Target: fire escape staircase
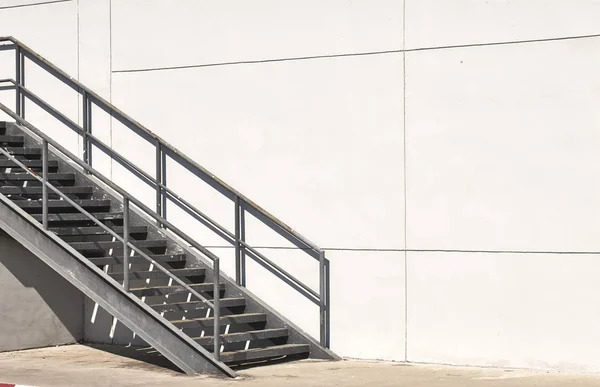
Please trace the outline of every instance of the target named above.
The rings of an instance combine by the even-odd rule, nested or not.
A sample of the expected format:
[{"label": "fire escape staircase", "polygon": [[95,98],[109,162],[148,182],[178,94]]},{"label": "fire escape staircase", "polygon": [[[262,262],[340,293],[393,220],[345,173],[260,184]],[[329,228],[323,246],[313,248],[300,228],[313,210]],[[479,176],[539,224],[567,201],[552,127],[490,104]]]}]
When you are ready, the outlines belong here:
[{"label": "fire escape staircase", "polygon": [[[217,373],[235,376],[235,366],[301,358],[339,359],[329,348],[329,264],[324,251],[209,172],[108,102],[14,38],[0,38],[0,51],[15,50],[15,78],[0,79],[0,89],[15,92],[15,109],[0,103],[0,109],[15,122],[0,122],[0,228],[28,249],[88,297],[120,321],[145,342],[187,374]],[[246,289],[246,259],[251,259],[316,304],[320,312],[320,339],[316,340]],[[246,214],[250,214],[319,263],[319,290],[313,290],[245,241]],[[231,201],[235,226],[233,231],[223,227],[168,187],[166,181],[166,158],[187,170]],[[156,174],[151,176],[93,135],[91,117],[92,107],[99,108],[155,147]],[[39,67],[77,92],[82,100],[83,126],[77,124],[25,86],[25,61]],[[220,271],[220,258],[166,219],[167,203],[177,206],[196,219],[199,226],[208,228],[235,248],[236,274],[232,279]],[[151,208],[93,168],[92,152],[101,152],[142,180],[156,191],[156,208]],[[37,105],[77,134],[83,145],[83,157],[79,157],[25,119],[25,101]]]}]

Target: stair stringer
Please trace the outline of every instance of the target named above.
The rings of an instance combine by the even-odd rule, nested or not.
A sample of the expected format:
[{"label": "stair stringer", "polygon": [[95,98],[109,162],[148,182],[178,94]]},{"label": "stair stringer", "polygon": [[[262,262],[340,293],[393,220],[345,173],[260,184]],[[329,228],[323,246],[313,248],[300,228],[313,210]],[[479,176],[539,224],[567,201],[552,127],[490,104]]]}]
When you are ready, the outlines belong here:
[{"label": "stair stringer", "polygon": [[215,361],[211,354],[180,331],[173,325],[135,297],[126,293],[120,284],[112,279],[59,238],[51,233],[46,233],[38,222],[17,206],[8,198],[0,194],[0,228],[31,252],[83,293],[120,321],[187,374],[209,373],[222,374],[235,377],[236,373],[223,363]]}]

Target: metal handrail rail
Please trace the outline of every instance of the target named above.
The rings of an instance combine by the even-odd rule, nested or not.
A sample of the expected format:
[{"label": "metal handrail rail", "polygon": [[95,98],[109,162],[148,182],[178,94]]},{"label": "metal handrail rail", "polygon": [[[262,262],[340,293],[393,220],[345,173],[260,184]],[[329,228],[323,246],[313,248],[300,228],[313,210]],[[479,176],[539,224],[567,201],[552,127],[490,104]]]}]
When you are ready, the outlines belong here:
[{"label": "metal handrail rail", "polygon": [[[161,183],[159,185],[169,197],[176,200],[199,216],[205,221],[222,233],[220,236],[230,243],[235,244],[235,235],[204,213],[196,208],[165,185]],[[273,268],[293,282],[303,290],[303,294],[311,296],[319,300],[320,295],[301,281],[266,257],[244,241],[241,241],[242,246],[248,251],[254,254],[254,256]],[[127,168],[130,169],[140,177],[144,178],[142,181],[151,186],[155,185],[150,182],[154,179],[149,174],[129,162],[124,156],[113,150],[106,144],[92,134],[88,134],[88,139],[101,150],[112,157],[120,160],[121,162],[128,163]],[[34,102],[47,108],[52,107],[40,97],[25,87],[17,84],[13,79],[0,79],[0,83],[8,82],[19,88],[28,96],[33,97]],[[68,123],[68,126],[79,134],[82,134],[83,129],[63,114],[55,110],[51,114]],[[207,255],[213,261],[216,257],[214,254],[197,244],[193,239],[182,232],[184,240]],[[15,120],[25,125],[26,121],[15,115],[7,108],[3,108],[0,103],[0,109],[11,115]],[[162,223],[165,219],[156,215],[153,211],[146,207],[144,211]],[[109,180],[103,177],[103,182],[110,184],[112,188],[118,187]],[[87,170],[88,164],[80,162],[77,158],[77,163]],[[43,132],[36,128],[35,131],[36,135],[42,136]],[[133,201],[137,206],[141,206],[140,201]],[[63,146],[61,152],[68,152]],[[53,141],[53,146],[57,147],[57,143]],[[170,222],[167,228],[173,228]],[[230,238],[230,239],[223,237],[223,234]],[[46,138],[50,141],[50,137],[44,136]],[[310,300],[316,303],[314,298]],[[76,157],[71,154],[70,158]],[[94,174],[99,174],[96,170]]]},{"label": "metal handrail rail", "polygon": [[147,136],[159,142],[161,146],[178,156],[188,164],[192,166],[200,172],[211,178],[218,185],[256,210],[293,236],[308,247],[317,252],[323,251],[317,245],[268,212],[241,193],[198,164],[179,150],[135,120],[77,80],[73,78],[30,48],[12,36],[0,37],[0,42],[10,41],[29,54],[37,61],[50,68],[71,84],[71,86],[75,85],[80,92],[84,92],[98,103],[102,105],[112,113],[124,119],[141,131]]},{"label": "metal handrail rail", "polygon": [[[321,344],[329,348],[330,322],[329,285],[329,262],[325,257],[325,251],[237,191],[132,118],[25,45],[13,37],[0,37],[0,42],[11,42],[15,45],[0,45],[0,50],[16,49],[16,80],[10,79],[0,80],[15,85],[16,95],[16,115],[8,112],[4,104],[2,109],[25,126],[25,96],[83,137],[84,146],[83,159],[84,164],[80,163],[78,157],[72,158],[87,172],[92,172],[92,150],[94,145],[118,162],[148,185],[156,189],[156,213],[133,198],[132,202],[157,221],[159,225],[170,230],[214,261],[218,263],[218,258],[205,248],[201,246],[175,226],[166,220],[166,204],[168,199],[235,247],[236,265],[236,281],[238,285],[245,286],[245,260],[246,254],[320,307]],[[319,294],[246,243],[244,210],[250,212],[260,221],[308,254],[319,261]],[[166,155],[188,170],[235,203],[235,233],[232,233],[181,197],[166,186]],[[156,146],[157,155],[156,164],[157,168],[156,177],[152,177],[93,135],[91,118],[92,102],[140,136]],[[83,96],[83,128],[77,124],[25,87],[25,72],[24,61],[26,57]],[[100,180],[123,195],[124,191],[103,176]],[[41,137],[41,131],[35,129],[37,135]]]}]

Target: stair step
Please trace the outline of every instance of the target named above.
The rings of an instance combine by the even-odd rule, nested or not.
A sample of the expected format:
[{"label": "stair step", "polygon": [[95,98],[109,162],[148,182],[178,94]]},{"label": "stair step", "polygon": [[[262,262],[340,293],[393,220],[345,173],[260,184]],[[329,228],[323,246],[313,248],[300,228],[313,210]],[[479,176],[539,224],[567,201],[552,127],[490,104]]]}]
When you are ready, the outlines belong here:
[{"label": "stair step", "polygon": [[[169,295],[181,293],[188,293],[188,290],[181,286],[176,285],[174,286],[158,286],[135,288],[130,289],[131,293],[139,297],[161,296],[165,295]],[[213,289],[213,283],[202,283],[200,284],[188,284],[191,288],[200,293],[212,293]],[[225,284],[220,282],[220,290],[223,291],[225,290]]]},{"label": "stair step", "polygon": [[[270,339],[287,337],[289,336],[289,332],[287,328],[277,328],[271,329],[258,330],[242,332],[220,335],[222,345],[223,344],[229,344],[243,342],[250,340],[263,340]],[[214,346],[214,336],[205,336],[203,337],[193,337],[192,339],[202,346]]]},{"label": "stair step", "polygon": [[[50,224],[54,223],[63,224],[67,224],[78,223],[82,225],[87,224],[94,224],[94,222],[85,215],[80,213],[62,213],[58,214],[49,214],[48,220]],[[123,218],[123,212],[115,213],[109,213],[105,212],[103,213],[91,213],[95,218],[103,222],[112,221],[117,221],[122,222]],[[42,220],[42,215],[38,214],[34,214],[33,217],[37,220],[41,222]]]},{"label": "stair step", "polygon": [[[87,241],[83,242],[71,242],[69,243],[72,247],[78,251],[92,251],[97,250],[122,249],[123,245],[122,241]],[[167,239],[158,239],[156,240],[144,240],[132,241],[130,242],[139,248],[166,248],[167,244]]]},{"label": "stair step", "polygon": [[[11,186],[2,186],[0,189],[0,193],[6,195],[27,197],[34,198],[41,198],[42,192],[42,187],[40,186],[27,187]],[[93,188],[88,186],[66,187],[60,186],[62,187],[57,187],[61,192],[70,197],[83,197],[90,196],[93,192]],[[48,192],[49,198],[56,198],[59,196],[49,189]]]},{"label": "stair step", "polygon": [[[205,303],[198,301],[192,301],[188,302],[179,302],[167,304],[162,304],[148,305],[152,308],[158,312],[181,312],[206,309],[208,307]],[[246,305],[246,300],[243,298],[221,298],[220,303],[221,308],[242,307]]]},{"label": "stair step", "polygon": [[[37,159],[41,158],[42,150],[41,148],[29,147],[5,147],[4,149],[13,156],[24,156],[28,159]],[[6,160],[6,156],[0,154],[0,156]]]},{"label": "stair step", "polygon": [[[250,313],[246,314],[240,314],[224,316],[220,317],[219,324],[222,325],[237,324],[266,323],[267,317],[265,313]],[[190,328],[195,328],[210,327],[214,326],[214,320],[211,316],[207,318],[200,318],[169,321],[179,328],[183,329]]]},{"label": "stair step", "polygon": [[13,146],[22,146],[24,143],[24,136],[14,135],[9,135],[1,134],[0,137],[0,144],[4,145]]},{"label": "stair step", "polygon": [[[83,227],[68,227],[50,228],[50,230],[59,236],[80,236],[103,235],[108,234],[107,231],[100,227],[88,226]],[[148,226],[129,226],[129,235],[147,234],[148,230]],[[123,232],[123,226],[112,226],[114,227],[109,227],[111,230],[122,236]]]},{"label": "stair step", "polygon": [[[36,177],[28,173],[22,172],[24,173],[0,173],[0,181],[33,181],[39,183]],[[71,172],[67,172],[63,173],[48,173],[48,181],[58,181],[71,182],[75,181],[75,174]]]},{"label": "stair step", "polygon": [[310,353],[310,348],[308,344],[284,344],[286,345],[272,346],[264,348],[259,348],[221,353],[221,361],[227,363],[239,363],[250,362],[273,359],[286,356],[297,355],[304,355],[308,356]]},{"label": "stair step", "polygon": [[[102,265],[121,264],[123,261],[123,257],[115,256],[107,256],[103,257],[98,257],[88,258],[91,262],[97,265]],[[172,255],[148,255],[153,259],[158,262],[182,262],[186,260],[186,254],[174,254]],[[151,263],[144,258],[138,255],[133,255],[135,256],[129,257],[129,262],[133,264],[142,263]]]},{"label": "stair step", "polygon": [[[137,279],[148,279],[169,278],[169,276],[163,272],[159,270],[152,271],[129,271],[129,278],[134,280]],[[205,275],[205,269],[201,268],[185,268],[183,269],[175,269],[169,270],[172,274],[178,277],[196,277]],[[107,274],[116,280],[123,280],[125,274],[121,271],[122,272],[113,272]]]},{"label": "stair step", "polygon": [[[88,200],[74,200],[78,205],[89,211],[96,211],[109,210],[111,204],[110,200],[86,199]],[[34,201],[18,200],[14,202],[16,204],[27,212],[32,213],[40,213],[43,209],[43,202],[39,200]],[[56,212],[68,210],[75,212],[78,210],[65,200],[48,200],[48,206],[49,212]]]},{"label": "stair step", "polygon": [[[32,169],[42,169],[43,165],[42,160],[18,160],[26,166]],[[0,159],[0,168],[16,168],[15,171],[22,171],[18,165],[13,161],[9,159]],[[48,163],[49,169],[58,169],[58,161],[54,160],[49,160]]]}]

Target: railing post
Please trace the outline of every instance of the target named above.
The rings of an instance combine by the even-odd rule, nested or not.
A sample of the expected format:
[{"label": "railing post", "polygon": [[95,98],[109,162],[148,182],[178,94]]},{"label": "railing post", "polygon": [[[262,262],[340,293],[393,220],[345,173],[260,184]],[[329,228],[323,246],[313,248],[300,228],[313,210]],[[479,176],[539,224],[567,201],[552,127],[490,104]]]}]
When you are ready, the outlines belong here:
[{"label": "railing post", "polygon": [[129,240],[129,200],[127,197],[123,197],[123,209],[124,213],[123,220],[123,267],[124,279],[123,286],[128,293],[129,289],[129,246],[128,248]]},{"label": "railing post", "polygon": [[[156,173],[155,177],[156,185],[156,213],[163,218],[166,219],[166,196],[164,191],[161,186],[166,184],[166,154],[163,152],[162,147],[160,140],[156,139]],[[160,222],[159,227],[163,228],[164,226]]]},{"label": "railing post", "polygon": [[328,314],[327,307],[328,309],[327,294],[326,264],[325,253],[322,249],[319,253],[319,283],[320,305],[320,342],[321,346],[327,347],[328,345],[327,341],[328,321]]},{"label": "railing post", "polygon": [[44,230],[48,230],[48,175],[48,144],[47,140],[43,139],[42,156],[42,178],[43,182],[42,189],[42,207],[43,205],[42,214],[42,218],[43,226]]},{"label": "railing post", "polygon": [[83,161],[90,166],[92,166],[92,147],[88,135],[92,133],[91,105],[91,101],[86,91],[84,90],[82,91],[83,109]]},{"label": "railing post", "polygon": [[22,103],[22,92],[20,86],[22,86],[22,74],[23,68],[21,63],[22,61],[21,49],[17,44],[15,47],[15,70],[16,72],[15,77],[16,85],[15,89],[16,95],[16,102],[15,111],[18,116],[23,118],[24,115]]},{"label": "railing post", "polygon": [[[241,245],[240,252],[241,279],[241,286],[246,287],[246,247],[241,243],[239,244]],[[240,236],[240,241],[245,243],[246,237],[246,230],[245,215],[246,213],[243,207],[240,204],[240,227],[241,231]]]},{"label": "railing post", "polygon": [[220,361],[221,342],[220,337],[220,262],[217,257],[214,261],[214,279],[213,281],[214,285],[213,289],[214,297],[213,295],[214,315],[214,356],[215,360]]},{"label": "railing post", "polygon": [[236,283],[241,286],[242,283],[241,260],[241,245],[240,241],[241,227],[240,221],[241,216],[240,212],[241,212],[239,196],[236,195],[234,200],[235,210],[235,228],[234,232],[235,240],[234,242],[235,246],[235,256],[236,278]]},{"label": "railing post", "polygon": [[234,243],[235,249],[236,279],[236,283],[241,286],[246,286],[245,248],[242,242],[245,241],[245,212],[241,205],[240,198],[236,195],[234,200],[235,208],[235,226],[234,235],[235,239]]},{"label": "railing post", "polygon": [[325,347],[330,349],[331,345],[331,339],[330,341],[331,333],[331,312],[330,293],[331,295],[330,288],[330,261],[326,259],[325,261],[326,275],[326,296],[325,300],[326,304],[326,327],[325,332],[326,336],[325,341]]}]

